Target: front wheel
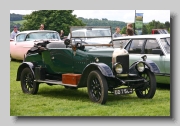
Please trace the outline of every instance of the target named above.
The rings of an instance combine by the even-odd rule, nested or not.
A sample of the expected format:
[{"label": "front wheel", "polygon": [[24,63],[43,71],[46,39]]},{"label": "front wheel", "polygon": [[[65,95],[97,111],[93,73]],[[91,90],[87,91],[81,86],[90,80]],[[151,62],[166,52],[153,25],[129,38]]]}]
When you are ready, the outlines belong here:
[{"label": "front wheel", "polygon": [[90,98],[92,102],[100,103],[101,104],[105,104],[107,100],[108,94],[108,87],[107,82],[105,78],[101,73],[100,71],[96,70],[91,72],[90,73],[87,80],[87,85],[89,98]]},{"label": "front wheel", "polygon": [[143,84],[143,87],[136,89],[136,91],[135,91],[137,96],[140,98],[153,98],[155,94],[156,90],[156,79],[154,73],[153,74],[150,70],[146,69],[141,75],[147,82],[144,86]]},{"label": "front wheel", "polygon": [[29,68],[24,68],[22,71],[20,81],[21,79],[21,87],[23,92],[29,94],[37,94],[39,87],[39,83],[35,82],[34,81],[34,76],[32,72]]}]

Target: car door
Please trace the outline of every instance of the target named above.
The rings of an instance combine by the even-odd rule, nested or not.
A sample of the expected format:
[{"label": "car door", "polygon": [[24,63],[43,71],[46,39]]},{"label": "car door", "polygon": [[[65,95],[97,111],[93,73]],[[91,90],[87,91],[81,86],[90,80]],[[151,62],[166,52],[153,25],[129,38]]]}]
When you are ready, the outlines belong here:
[{"label": "car door", "polygon": [[170,37],[166,37],[168,38],[161,38],[158,40],[162,46],[161,46],[163,50],[164,48],[164,54],[166,54],[162,57],[164,57],[164,61],[165,73],[168,75],[170,75]]},{"label": "car door", "polygon": [[141,58],[143,55],[143,47],[145,43],[146,40],[144,39],[131,39],[125,47],[125,48],[129,53],[129,65],[130,65],[136,61],[139,60],[143,59]]},{"label": "car door", "polygon": [[78,49],[77,48],[76,52],[72,53],[75,55],[73,55],[74,69],[74,73],[82,73],[82,72],[86,66],[87,64],[87,55],[85,51]]},{"label": "car door", "polygon": [[128,50],[130,58],[130,65],[134,62],[138,60],[141,60],[141,58],[144,54],[146,55],[148,60],[151,60],[157,64],[159,68],[161,73],[165,73],[165,66],[164,62],[165,56],[163,55],[158,54],[154,54],[152,53],[152,49],[161,49],[159,44],[156,39],[147,39],[143,38],[145,39],[132,39],[130,43],[124,48],[127,50]]},{"label": "car door", "polygon": [[[160,70],[160,73],[157,74],[156,72],[156,82],[159,83],[169,84],[170,82],[170,78],[171,77],[167,76],[166,77],[167,71],[170,67],[170,64],[165,62],[171,61],[169,59],[168,61],[168,56],[166,55],[165,54],[163,51],[162,47],[158,41],[157,39],[148,39],[146,43],[145,49],[144,50],[148,58],[149,59],[155,62],[158,66]],[[161,49],[163,53],[162,55],[158,54],[152,54],[152,49]]]},{"label": "car door", "polygon": [[160,46],[157,40],[155,39],[147,39],[144,50],[144,54],[148,55],[147,56],[147,59],[154,61],[158,66],[160,70],[161,71],[159,72],[164,74],[166,72],[165,68],[165,64],[164,59],[165,61],[165,55],[155,54],[152,53],[152,49],[161,49],[163,51]]},{"label": "car door", "polygon": [[67,73],[73,73],[74,66],[73,65],[73,52],[71,48],[50,48],[52,49],[48,49],[48,53],[46,55],[46,60],[45,60],[47,65],[49,66],[51,70],[55,72],[56,74]]}]

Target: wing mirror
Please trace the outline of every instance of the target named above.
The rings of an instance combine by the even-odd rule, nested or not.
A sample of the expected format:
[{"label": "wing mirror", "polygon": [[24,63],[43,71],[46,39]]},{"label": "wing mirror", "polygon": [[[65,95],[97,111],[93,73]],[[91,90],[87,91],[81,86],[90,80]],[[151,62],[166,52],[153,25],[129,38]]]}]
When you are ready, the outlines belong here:
[{"label": "wing mirror", "polygon": [[143,60],[144,61],[146,61],[147,57],[148,56],[144,55],[141,57]]}]

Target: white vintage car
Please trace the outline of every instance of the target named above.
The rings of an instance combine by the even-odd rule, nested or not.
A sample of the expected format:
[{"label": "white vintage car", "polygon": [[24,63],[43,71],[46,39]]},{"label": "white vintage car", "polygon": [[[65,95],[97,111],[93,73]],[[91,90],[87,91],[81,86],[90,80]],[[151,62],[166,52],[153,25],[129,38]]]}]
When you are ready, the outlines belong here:
[{"label": "white vintage car", "polygon": [[[94,28],[89,27],[89,29],[84,29],[84,27],[80,28],[78,30],[76,29],[74,29],[71,31],[72,35],[71,37],[70,34],[68,35],[67,39],[71,39],[69,38],[72,37],[75,39],[71,41],[73,41],[79,39],[79,37],[83,37],[81,38],[83,42],[83,43],[88,44],[110,44],[111,40],[111,38],[109,36],[112,34],[110,29],[107,27],[102,27],[104,28],[98,27],[92,27]],[[77,39],[75,38],[78,37]]]},{"label": "white vintage car", "polygon": [[156,75],[156,79],[157,83],[170,84],[170,34],[152,34],[150,35],[138,35],[130,36],[118,37],[113,39],[113,43],[115,48],[119,48],[120,44],[120,42],[122,42],[124,47],[129,53],[129,57],[130,61],[129,64],[131,64],[136,61],[141,59],[141,56],[146,55],[148,60],[151,60],[155,62],[158,66],[160,70],[160,73],[155,73]]},{"label": "white vintage car", "polygon": [[47,41],[60,42],[65,42],[61,40],[58,32],[51,30],[30,30],[28,31],[24,31],[20,32],[16,35],[14,40],[10,39],[10,60],[13,59],[19,60],[23,60],[24,59],[24,55],[30,48],[34,46],[34,44],[39,42],[47,40]]}]

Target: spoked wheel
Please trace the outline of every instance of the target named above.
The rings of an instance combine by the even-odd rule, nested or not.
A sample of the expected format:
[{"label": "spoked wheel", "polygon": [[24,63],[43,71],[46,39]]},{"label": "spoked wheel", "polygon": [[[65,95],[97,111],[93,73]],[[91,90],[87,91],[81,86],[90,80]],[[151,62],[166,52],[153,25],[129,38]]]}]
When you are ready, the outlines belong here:
[{"label": "spoked wheel", "polygon": [[24,68],[21,74],[21,86],[22,90],[24,93],[33,94],[37,94],[39,87],[39,83],[35,82],[34,83],[34,78],[33,74],[29,68]]},{"label": "spoked wheel", "polygon": [[140,98],[153,98],[155,94],[156,90],[156,79],[154,73],[153,74],[150,70],[146,69],[141,75],[147,82],[144,86],[138,89],[136,89],[136,92],[135,90],[137,96]]},{"label": "spoked wheel", "polygon": [[88,93],[89,97],[90,98],[92,102],[100,103],[101,104],[105,104],[107,100],[108,94],[108,87],[107,82],[104,76],[97,70],[91,72],[90,73],[87,80]]}]

